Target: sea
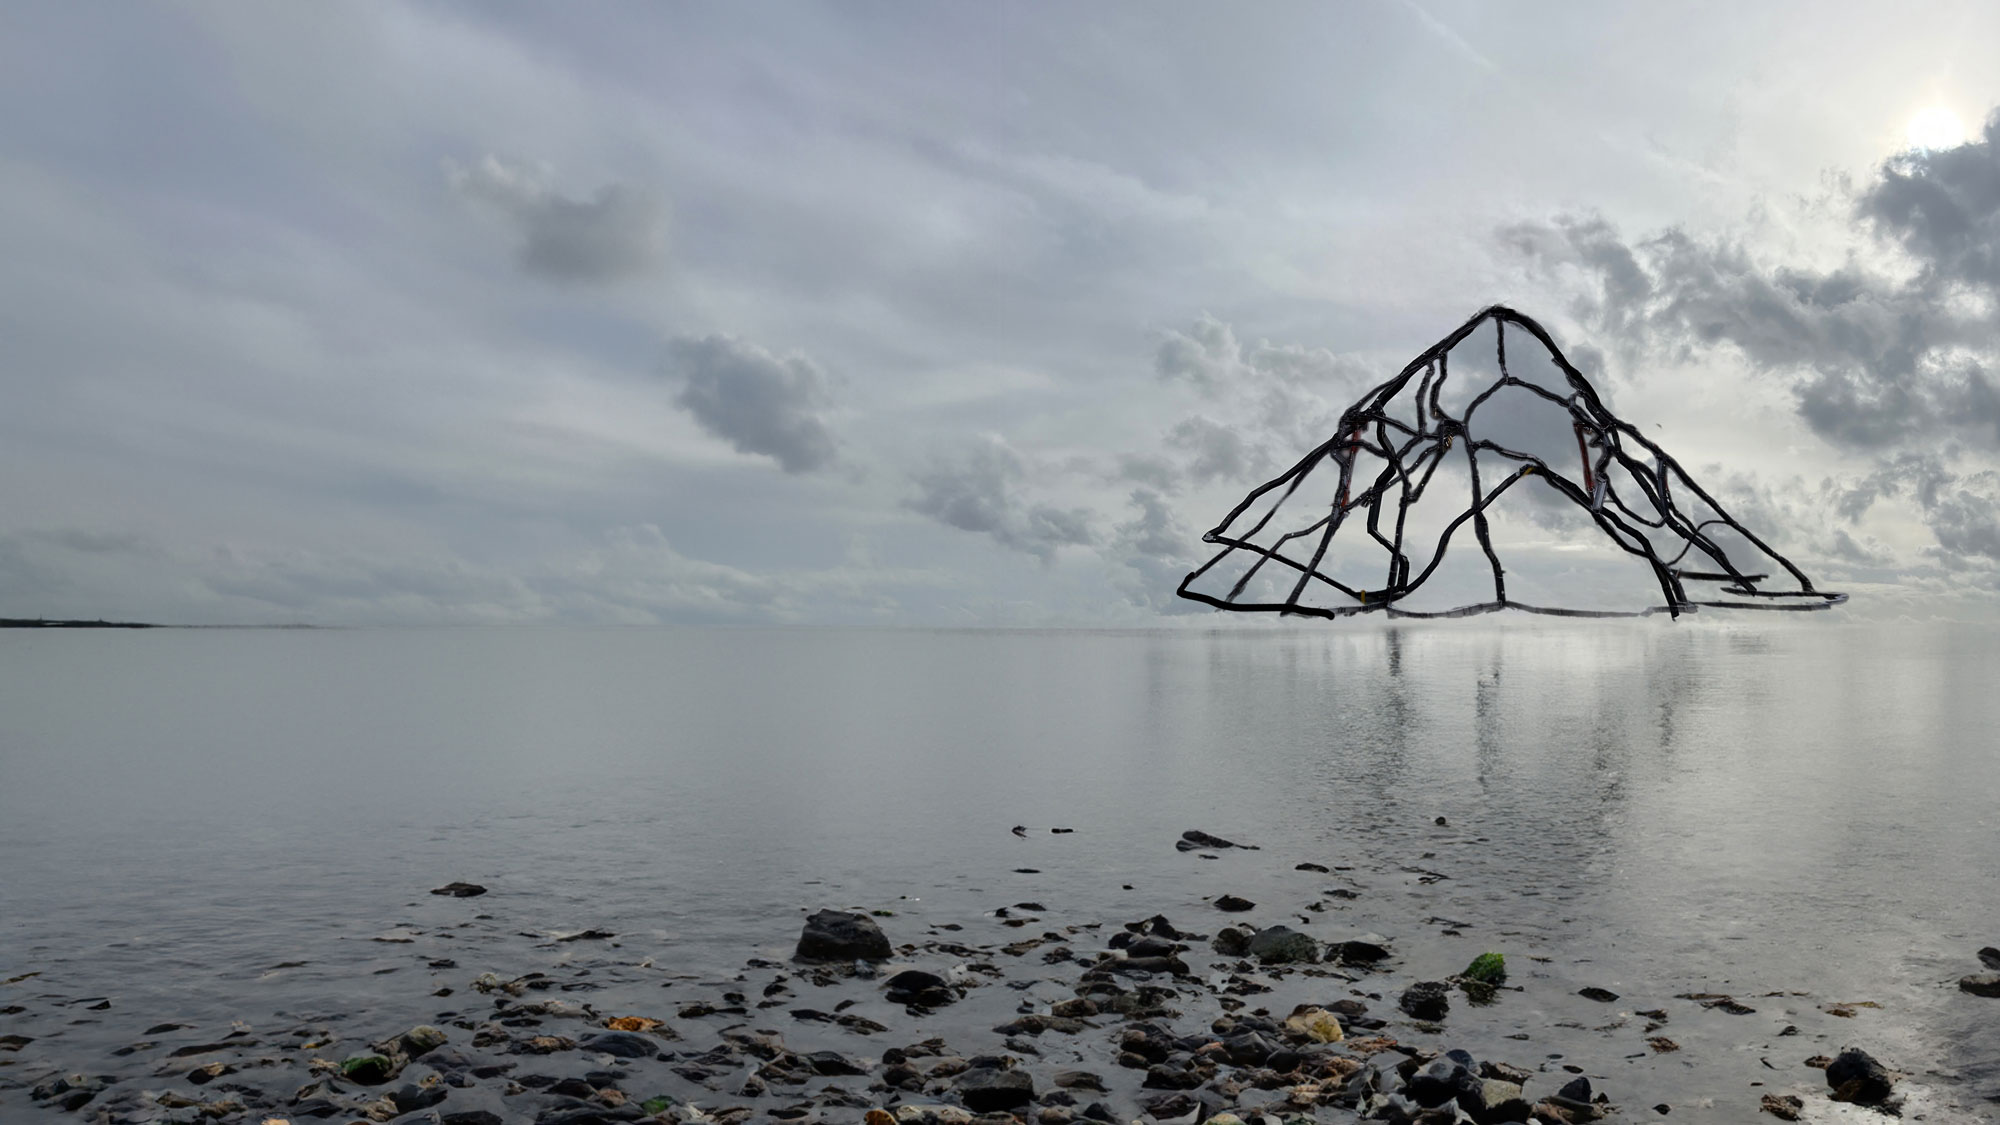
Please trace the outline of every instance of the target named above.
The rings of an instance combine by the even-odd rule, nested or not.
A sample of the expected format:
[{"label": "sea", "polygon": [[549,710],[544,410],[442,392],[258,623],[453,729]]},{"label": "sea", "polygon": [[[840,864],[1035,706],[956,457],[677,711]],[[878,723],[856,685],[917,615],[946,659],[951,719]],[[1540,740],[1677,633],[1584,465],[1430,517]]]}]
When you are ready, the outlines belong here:
[{"label": "sea", "polygon": [[[996,908],[1030,900],[1054,920],[1118,923],[1164,913],[1185,929],[1215,930],[1222,893],[1255,900],[1254,923],[1388,938],[1408,978],[1449,975],[1484,950],[1505,953],[1517,992],[1447,1022],[1485,1057],[1512,1050],[1523,1066],[1578,1065],[1634,1119],[1751,1121],[1763,1092],[1817,1092],[1814,1120],[1874,1113],[1832,1105],[1806,1057],[1860,1046],[1904,1075],[1905,1116],[1977,1121],[2000,1109],[2000,1002],[1959,991],[2000,929],[2000,635],[1952,624],[1845,622],[1835,613],[1606,622],[1521,619],[1135,631],[661,627],[624,628],[8,630],[0,634],[0,1009],[0,1033],[30,1040],[0,1055],[0,1121],[82,1120],[28,1100],[28,1085],[71,1071],[159,1085],[157,1059],[118,1051],[163,1022],[223,1035],[318,1020],[380,1035],[429,1018],[473,977],[620,957],[659,979],[620,978],[605,1006],[663,1011],[758,958],[786,959],[808,910],[873,910],[893,940],[994,922]],[[1676,1051],[1648,1050],[1639,1010],[1661,1010]],[[1181,851],[1187,829],[1256,847]],[[464,901],[427,893],[453,880],[489,888]]]}]

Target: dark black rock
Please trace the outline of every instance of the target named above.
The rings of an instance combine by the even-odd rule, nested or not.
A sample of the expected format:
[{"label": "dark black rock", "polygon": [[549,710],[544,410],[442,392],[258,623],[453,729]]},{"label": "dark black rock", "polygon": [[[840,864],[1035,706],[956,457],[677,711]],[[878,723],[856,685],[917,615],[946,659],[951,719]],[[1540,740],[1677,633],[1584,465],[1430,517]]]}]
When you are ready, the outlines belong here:
[{"label": "dark black rock", "polygon": [[400,1113],[407,1114],[439,1104],[447,1097],[448,1089],[441,1084],[427,1087],[410,1084],[405,1084],[390,1095],[391,1100]]},{"label": "dark black rock", "polygon": [[1148,1067],[1146,1079],[1142,1082],[1143,1088],[1170,1090],[1191,1090],[1199,1087],[1206,1080],[1201,1072],[1193,1068],[1175,1065],[1172,1061]]},{"label": "dark black rock", "polygon": [[944,978],[918,970],[907,970],[894,975],[885,982],[886,998],[892,1002],[934,1008],[953,1003],[958,997]]},{"label": "dark black rock", "polygon": [[1264,964],[1301,963],[1313,963],[1319,960],[1318,944],[1313,938],[1279,924],[1259,931],[1249,940],[1247,952]]},{"label": "dark black rock", "polygon": [[834,1051],[813,1052],[804,1056],[806,1062],[815,1074],[823,1076],[846,1076],[865,1075],[868,1071],[866,1067]]},{"label": "dark black rock", "polygon": [[1188,976],[1191,971],[1188,965],[1177,957],[1129,957],[1109,960],[1097,966],[1107,972],[1130,975],[1165,973],[1177,976]]},{"label": "dark black rock", "polygon": [[1169,957],[1174,955],[1180,947],[1175,942],[1159,937],[1146,936],[1133,938],[1125,947],[1130,957]]},{"label": "dark black rock", "polygon": [[1578,1102],[1588,1102],[1592,1099],[1593,1093],[1592,1085],[1587,1077],[1580,1076],[1569,1081],[1559,1089],[1557,1096]]},{"label": "dark black rock", "polygon": [[1214,903],[1217,909],[1227,912],[1244,912],[1254,909],[1255,903],[1237,896],[1226,894],[1216,899]]},{"label": "dark black rock", "polygon": [[645,1036],[631,1032],[608,1031],[586,1037],[578,1045],[582,1050],[612,1055],[621,1058],[650,1058],[656,1054],[658,1049],[655,1041]]},{"label": "dark black rock", "polygon": [[1600,1002],[1609,1003],[1619,999],[1619,995],[1599,987],[1591,986],[1579,990],[1577,995]]},{"label": "dark black rock", "polygon": [[1327,958],[1345,964],[1371,964],[1386,959],[1391,952],[1381,944],[1365,940],[1348,940],[1328,945]]},{"label": "dark black rock", "polygon": [[1276,1049],[1273,1044],[1255,1031],[1243,1031],[1222,1039],[1224,1056],[1233,1064],[1239,1066],[1261,1066],[1270,1058]]},{"label": "dark black rock", "polygon": [[1190,830],[1183,833],[1180,840],[1175,844],[1179,851],[1190,851],[1202,848],[1223,849],[1238,847],[1234,842],[1197,830]]},{"label": "dark black rock", "polygon": [[1483,1080],[1467,1065],[1449,1058],[1439,1058],[1410,1077],[1402,1092],[1424,1108],[1432,1108],[1456,1101],[1470,1111],[1475,1107],[1483,1107]]},{"label": "dark black rock", "polygon": [[435,895],[462,898],[474,897],[486,894],[488,889],[480,885],[464,882],[453,882],[441,887],[434,889],[429,893]]},{"label": "dark black rock", "polygon": [[1118,1122],[1118,1118],[1114,1112],[1102,1102],[1093,1102],[1084,1109],[1081,1116],[1088,1119],[1114,1125]]},{"label": "dark black rock", "polygon": [[1238,927],[1226,927],[1217,933],[1211,944],[1216,953],[1230,957],[1242,957],[1248,954],[1250,941],[1253,935],[1252,931]]},{"label": "dark black rock", "polygon": [[866,915],[822,909],[807,919],[795,953],[795,959],[810,962],[834,962],[857,960],[885,960],[892,955],[891,946],[878,925]]},{"label": "dark black rock", "polygon": [[1025,1070],[978,1067],[966,1071],[957,1079],[956,1088],[962,1105],[976,1113],[1003,1112],[1019,1109],[1030,1104],[1035,1099],[1032,1078]]},{"label": "dark black rock", "polygon": [[1164,915],[1155,915],[1146,921],[1145,926],[1146,931],[1153,936],[1178,941],[1191,936],[1177,930]]},{"label": "dark black rock", "polygon": [[594,1093],[596,1088],[583,1078],[575,1077],[567,1077],[550,1084],[547,1088],[548,1094],[587,1100]]},{"label": "dark black rock", "polygon": [[2000,998],[2000,973],[1985,973],[1965,976],[1959,980],[1958,987],[1962,992],[1989,998]]},{"label": "dark black rock", "polygon": [[441,1119],[441,1125],[505,1125],[504,1121],[498,1114],[485,1110],[469,1110],[445,1114]]},{"label": "dark black rock", "polygon": [[1843,1050],[1827,1067],[1825,1074],[1835,1100],[1867,1105],[1879,1103],[1888,1096],[1895,1080],[1879,1062],[1865,1052],[1858,1049]]},{"label": "dark black rock", "polygon": [[1980,949],[1977,955],[1979,959],[1986,968],[1994,970],[2000,970],[2000,948],[1990,947]]},{"label": "dark black rock", "polygon": [[1399,999],[1399,1006],[1414,1019],[1435,1022],[1444,1019],[1449,1010],[1448,987],[1444,982],[1420,982],[1407,989]]},{"label": "dark black rock", "polygon": [[1330,869],[1323,865],[1310,862],[1302,862],[1295,865],[1295,870],[1306,871],[1324,874],[1330,874]]}]

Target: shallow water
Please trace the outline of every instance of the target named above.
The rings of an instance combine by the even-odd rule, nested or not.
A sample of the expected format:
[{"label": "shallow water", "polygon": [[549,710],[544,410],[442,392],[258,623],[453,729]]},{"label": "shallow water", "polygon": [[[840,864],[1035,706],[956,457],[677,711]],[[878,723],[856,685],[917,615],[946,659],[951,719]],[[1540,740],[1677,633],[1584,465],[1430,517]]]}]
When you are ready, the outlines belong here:
[{"label": "shallow water", "polygon": [[[893,939],[1029,898],[1072,921],[1117,921],[1162,911],[1210,929],[1222,923],[1202,899],[1230,891],[1267,905],[1252,921],[1293,923],[1328,878],[1291,870],[1299,859],[1344,866],[1362,897],[1309,919],[1322,937],[1368,928],[1395,937],[1413,976],[1448,974],[1484,948],[1505,950],[1527,992],[1458,1022],[1471,1038],[1609,1017],[1571,994],[1584,983],[1620,992],[1624,1012],[1682,992],[1805,993],[1750,1001],[1755,1015],[1675,1014],[1683,1056],[1631,1057],[1637,1028],[1565,1045],[1632,1111],[1668,1099],[1681,1120],[1744,1120],[1743,1090],[1813,1088],[1800,1058],[1853,1043],[1910,1072],[1934,1121],[1972,1114],[2000,1089],[2000,1005],[1955,990],[1981,945],[2000,944],[1997,738],[2000,639],[1972,627],[1863,626],[1811,621],[1471,622],[1275,631],[1047,632],[657,629],[0,632],[0,978],[42,974],[0,989],[0,1027],[37,1040],[0,1060],[0,1080],[60,1069],[132,1074],[105,1055],[154,1023],[355,1019],[378,1035],[436,1013],[423,960],[458,941],[459,979],[524,957],[555,931],[615,930],[623,955],[710,977],[789,951],[802,907],[894,908]],[[1171,847],[1187,827],[1262,845],[1209,860]],[[493,888],[463,903],[423,893],[456,878]],[[23,1092],[0,1091],[0,1116],[32,1120]],[[397,926],[425,935],[409,946],[370,940]],[[1837,1021],[1821,1006],[1874,1002]]]}]

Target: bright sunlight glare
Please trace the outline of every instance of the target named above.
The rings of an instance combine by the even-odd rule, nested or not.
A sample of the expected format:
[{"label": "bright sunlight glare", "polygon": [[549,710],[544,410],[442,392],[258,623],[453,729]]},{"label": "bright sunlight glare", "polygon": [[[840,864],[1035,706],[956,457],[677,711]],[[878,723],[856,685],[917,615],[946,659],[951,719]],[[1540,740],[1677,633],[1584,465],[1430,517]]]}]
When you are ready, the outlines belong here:
[{"label": "bright sunlight glare", "polygon": [[1935,150],[1956,147],[1967,139],[1967,130],[1961,118],[1950,109],[1940,106],[1932,106],[1918,111],[1906,125],[1906,138],[1909,146],[1916,149]]}]

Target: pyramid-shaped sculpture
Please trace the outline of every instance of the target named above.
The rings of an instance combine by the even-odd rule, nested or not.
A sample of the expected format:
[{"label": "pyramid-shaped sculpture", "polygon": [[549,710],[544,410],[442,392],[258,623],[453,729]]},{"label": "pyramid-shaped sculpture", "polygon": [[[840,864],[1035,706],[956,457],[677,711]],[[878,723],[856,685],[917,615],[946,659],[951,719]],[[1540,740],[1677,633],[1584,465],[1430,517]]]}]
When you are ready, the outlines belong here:
[{"label": "pyramid-shaped sculpture", "polygon": [[[1659,446],[1612,412],[1537,322],[1497,305],[1481,312],[1344,412],[1336,432],[1280,476],[1256,488],[1203,538],[1223,550],[1181,582],[1179,596],[1226,610],[1334,617],[1380,611],[1392,616],[1449,617],[1509,609],[1569,616],[1633,616],[1713,607],[1823,610],[1846,595],[1818,590],[1804,573],[1735,520]],[[1490,535],[1488,510],[1518,485],[1532,516],[1549,522],[1578,511],[1623,551],[1648,565],[1662,602],[1628,610],[1570,609],[1510,600],[1506,570]],[[1405,606],[1434,576],[1455,538],[1467,530],[1491,569],[1491,598],[1451,608],[1416,610]]]}]

